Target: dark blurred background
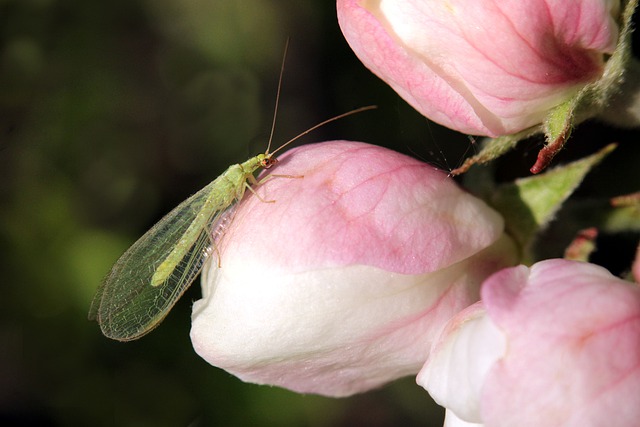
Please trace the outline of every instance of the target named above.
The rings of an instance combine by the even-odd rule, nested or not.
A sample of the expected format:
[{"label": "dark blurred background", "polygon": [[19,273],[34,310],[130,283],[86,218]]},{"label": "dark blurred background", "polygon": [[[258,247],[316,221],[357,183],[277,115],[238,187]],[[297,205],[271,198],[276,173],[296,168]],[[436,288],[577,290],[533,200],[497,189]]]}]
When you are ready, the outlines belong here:
[{"label": "dark blurred background", "polygon": [[[441,128],[421,117],[359,63],[342,37],[335,16],[335,3],[327,0],[0,0],[0,338],[0,425],[209,426],[442,425],[441,412],[411,377],[381,390],[342,400],[294,394],[280,389],[246,384],[200,360],[191,347],[189,336],[191,302],[200,296],[198,281],[158,329],[141,340],[123,345],[102,337],[96,324],[85,320],[96,287],[119,255],[163,214],[219,175],[227,167],[265,150],[284,47],[290,37],[275,139],[276,145],[327,118],[364,105],[377,104],[380,108],[333,123],[304,138],[301,143],[333,139],[355,139],[386,146],[425,160],[448,171],[476,150],[473,139]],[[589,178],[582,191],[590,197],[609,197],[639,186],[624,173],[637,163],[637,134],[588,124],[580,146],[586,155],[614,139],[624,146],[603,165],[604,172]],[[525,173],[542,141],[527,141],[508,161],[506,177]],[[607,178],[619,183],[614,192]]]}]

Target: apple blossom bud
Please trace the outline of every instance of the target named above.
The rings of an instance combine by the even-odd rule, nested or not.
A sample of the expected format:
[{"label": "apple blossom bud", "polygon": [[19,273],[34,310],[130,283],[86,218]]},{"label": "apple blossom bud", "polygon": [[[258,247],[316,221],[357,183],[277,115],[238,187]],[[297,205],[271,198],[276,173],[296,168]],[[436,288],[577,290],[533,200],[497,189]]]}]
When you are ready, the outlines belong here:
[{"label": "apple blossom bud", "polygon": [[602,74],[606,55],[614,51],[618,37],[617,19],[620,7],[620,0],[592,0],[574,1],[558,0],[454,1],[422,0],[337,0],[339,23],[346,39],[361,61],[423,115],[436,122],[464,133],[491,136],[509,135],[542,123],[549,110],[572,97],[586,84],[597,80]]},{"label": "apple blossom bud", "polygon": [[446,406],[449,426],[475,423],[489,427],[528,426],[594,427],[599,426],[633,427],[637,425],[640,413],[640,287],[615,277],[602,267],[582,262],[554,259],[540,262],[529,268],[522,266],[504,269],[487,279],[482,286],[482,303],[472,306],[452,319],[432,349],[431,357],[417,377],[417,381],[441,404]]},{"label": "apple blossom bud", "polygon": [[214,366],[221,367],[245,381],[282,386],[298,392],[343,396],[365,391],[403,376],[416,374],[428,356],[431,339],[453,314],[479,299],[479,284],[491,273],[516,261],[513,243],[503,233],[503,219],[480,200],[463,191],[447,175],[422,162],[384,148],[356,142],[336,141],[302,146],[284,153],[270,173],[279,175],[254,188],[258,196],[244,197],[218,242],[219,263],[213,256],[202,274],[203,299],[193,305],[191,339],[196,352]]}]

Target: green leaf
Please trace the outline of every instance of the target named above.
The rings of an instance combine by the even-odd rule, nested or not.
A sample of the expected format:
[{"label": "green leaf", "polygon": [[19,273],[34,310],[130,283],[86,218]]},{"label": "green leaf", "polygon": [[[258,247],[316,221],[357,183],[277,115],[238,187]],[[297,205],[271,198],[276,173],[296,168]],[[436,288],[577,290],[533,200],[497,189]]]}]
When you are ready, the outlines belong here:
[{"label": "green leaf", "polygon": [[602,228],[611,232],[640,232],[640,209],[636,206],[626,206],[614,208],[606,214],[603,223]]},{"label": "green leaf", "polygon": [[575,105],[574,98],[557,106],[550,111],[544,123],[544,130],[548,141],[553,141],[565,135],[570,130],[571,124],[571,119]]},{"label": "green leaf", "polygon": [[519,179],[512,183],[506,184],[498,187],[490,203],[503,215],[507,232],[519,243],[524,255],[525,262],[532,261],[531,248],[539,231],[543,229],[552,221],[566,199],[570,196],[583,180],[587,173],[615,148],[615,144],[611,144],[595,154],[563,166],[557,167],[539,175]]},{"label": "green leaf", "polygon": [[467,172],[473,165],[478,164],[482,165],[488,163],[515,148],[518,142],[541,132],[541,126],[536,126],[511,135],[506,135],[495,138],[483,138],[480,142],[481,149],[477,154],[466,159],[461,166],[451,171],[451,175],[455,176]]}]

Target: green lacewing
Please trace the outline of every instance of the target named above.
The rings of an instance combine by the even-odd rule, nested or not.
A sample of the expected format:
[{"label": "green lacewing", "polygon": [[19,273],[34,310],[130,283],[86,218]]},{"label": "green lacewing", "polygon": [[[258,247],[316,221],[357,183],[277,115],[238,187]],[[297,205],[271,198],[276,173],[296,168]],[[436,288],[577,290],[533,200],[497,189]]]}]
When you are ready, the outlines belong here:
[{"label": "green lacewing", "polygon": [[[230,211],[248,189],[255,194],[251,186],[259,184],[254,175],[260,168],[268,169],[278,162],[274,154],[302,136],[328,123],[350,115],[375,108],[375,106],[362,107],[321,122],[298,135],[271,152],[270,148],[275,126],[282,76],[281,70],[276,99],[276,105],[267,150],[239,164],[232,165],[212,182],[180,204],[165,216],[133,244],[117,261],[100,285],[92,302],[89,314],[89,320],[97,320],[104,335],[115,340],[128,341],[137,339],[153,330],[164,318],[200,272],[215,240],[215,234],[222,232],[215,226],[229,217]],[[278,175],[271,174],[259,182]]]}]

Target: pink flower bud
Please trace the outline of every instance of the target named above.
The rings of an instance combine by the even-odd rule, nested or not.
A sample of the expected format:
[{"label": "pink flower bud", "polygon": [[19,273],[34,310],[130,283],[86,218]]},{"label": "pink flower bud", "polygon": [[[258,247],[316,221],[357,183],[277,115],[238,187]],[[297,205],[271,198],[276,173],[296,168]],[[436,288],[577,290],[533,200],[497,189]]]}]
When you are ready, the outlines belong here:
[{"label": "pink flower bud", "polygon": [[275,177],[254,188],[263,200],[253,195],[244,198],[218,242],[220,266],[214,256],[202,275],[203,299],[194,303],[191,336],[195,351],[207,361],[249,382],[277,385],[300,392],[342,396],[364,391],[395,379],[417,373],[428,356],[431,339],[453,314],[477,300],[480,282],[491,273],[515,261],[512,242],[503,235],[503,219],[481,201],[460,189],[447,175],[419,161],[380,147],[355,142],[337,141],[302,146],[284,153],[272,174],[304,177]]},{"label": "pink flower bud", "polygon": [[507,0],[498,2],[491,0],[462,1],[414,0],[337,0],[339,22],[345,37],[361,61],[423,115],[440,124],[467,134],[494,136],[511,134],[541,123],[550,109],[567,100],[587,83],[596,80],[602,73],[605,56],[615,50],[618,34],[617,17],[620,6],[620,0]]},{"label": "pink flower bud", "polygon": [[448,424],[479,423],[487,427],[518,426],[594,427],[599,426],[634,427],[640,418],[640,287],[612,276],[607,270],[592,264],[557,259],[540,262],[529,268],[522,266],[505,269],[486,280],[482,288],[483,308],[477,304],[453,318],[432,350],[432,356],[418,376],[418,381],[440,403],[447,407]]}]

